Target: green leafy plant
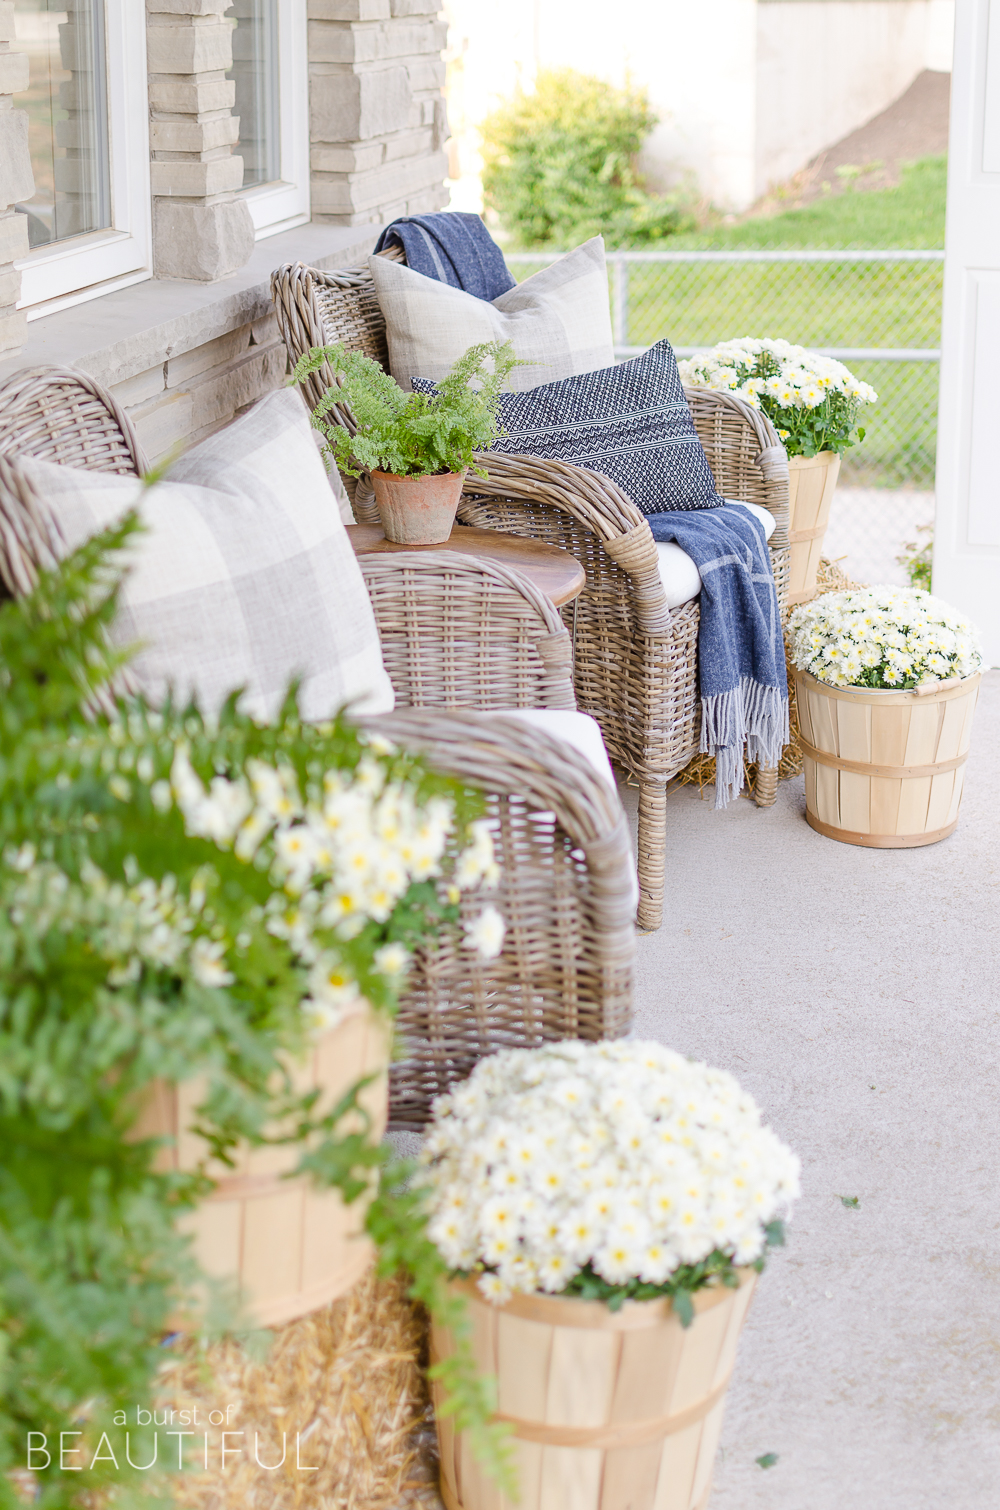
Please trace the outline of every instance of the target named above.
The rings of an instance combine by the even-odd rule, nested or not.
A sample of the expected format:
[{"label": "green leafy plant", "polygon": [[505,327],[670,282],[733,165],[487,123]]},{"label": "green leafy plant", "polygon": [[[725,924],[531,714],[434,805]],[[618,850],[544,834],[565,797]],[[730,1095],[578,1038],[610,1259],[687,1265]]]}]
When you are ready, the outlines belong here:
[{"label": "green leafy plant", "polygon": [[[517,360],[510,342],[473,345],[454,366],[450,374],[438,382],[434,395],[405,393],[377,362],[339,344],[313,349],[296,363],[290,382],[299,383],[328,363],[338,376],[338,384],[330,388],[313,411],[312,422],[326,440],[325,452],[345,474],[356,477],[377,469],[391,474],[417,477],[471,469],[482,477],[486,475],[474,461],[474,452],[488,449],[497,433],[498,398]],[[347,429],[336,410],[347,401],[354,427]]]},{"label": "green leafy plant", "polygon": [[[295,1087],[291,1067],[316,1030],[356,994],[391,1014],[408,951],[458,918],[448,856],[466,858],[481,799],[386,742],[373,741],[341,718],[316,726],[299,720],[294,686],[273,723],[261,726],[239,712],[236,696],[210,721],[196,707],[152,709],[113,697],[109,683],[126,658],[107,647],[123,554],[137,525],[132,517],[81,546],[29,596],[0,606],[0,1269],[0,1505],[20,1510],[26,1497],[45,1510],[76,1510],[112,1488],[118,1504],[146,1498],[136,1474],[101,1447],[117,1408],[151,1403],[163,1334],[179,1308],[191,1310],[201,1277],[176,1221],[212,1187],[206,1173],[159,1170],[156,1139],[136,1139],[135,1119],[152,1080],[203,1080],[198,1126],[213,1155],[226,1159],[238,1143],[292,1142],[309,1149],[299,1167],[358,1201],[384,1159],[351,1091],[328,1115]],[[308,873],[298,868],[297,832],[332,799],[374,832],[381,801],[448,830],[440,861],[408,872],[388,901],[348,900],[324,879],[330,868],[317,850]],[[387,1194],[367,1218],[384,1238],[397,1212],[383,1261],[409,1263],[416,1292],[434,1302],[437,1267],[427,1265],[420,1217]],[[488,1406],[469,1368],[452,1369],[457,1408],[482,1424]],[[73,1472],[60,1472],[60,1432],[72,1452]]]},{"label": "green leafy plant", "polygon": [[532,90],[520,89],[483,121],[484,198],[517,243],[525,247],[568,247],[596,234],[604,234],[613,245],[648,245],[662,241],[693,224],[680,195],[653,195],[646,191],[635,164],[638,151],[657,123],[645,90],[630,84],[620,90],[596,78],[567,69],[539,72]]}]

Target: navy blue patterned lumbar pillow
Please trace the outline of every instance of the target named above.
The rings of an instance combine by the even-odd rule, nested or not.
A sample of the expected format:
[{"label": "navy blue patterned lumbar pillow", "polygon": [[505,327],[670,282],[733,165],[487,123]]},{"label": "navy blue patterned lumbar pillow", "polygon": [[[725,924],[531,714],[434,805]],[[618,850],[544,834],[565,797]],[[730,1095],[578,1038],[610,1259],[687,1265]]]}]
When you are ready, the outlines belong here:
[{"label": "navy blue patterned lumbar pillow", "polygon": [[[663,339],[648,351],[629,361],[501,397],[499,418],[505,433],[495,441],[492,450],[507,455],[523,454],[568,462],[606,475],[620,487],[643,513],[722,507],[724,500],[716,491],[712,471],[693,424],[671,346]],[[413,389],[418,392],[434,392],[434,382],[413,377]]]}]

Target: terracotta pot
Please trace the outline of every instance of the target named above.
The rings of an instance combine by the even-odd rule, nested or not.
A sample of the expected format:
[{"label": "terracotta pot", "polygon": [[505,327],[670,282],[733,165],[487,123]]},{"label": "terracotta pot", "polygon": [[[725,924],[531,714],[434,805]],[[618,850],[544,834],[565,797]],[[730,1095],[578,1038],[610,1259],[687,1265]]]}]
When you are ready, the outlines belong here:
[{"label": "terracotta pot", "polygon": [[454,525],[466,471],[416,477],[394,475],[375,470],[370,474],[382,527],[386,538],[393,543],[411,545],[432,545],[447,541]]},{"label": "terracotta pot", "polygon": [[879,848],[916,847],[935,843],[951,834],[956,827],[980,675],[937,684],[933,690],[902,692],[830,687],[804,671],[794,671],[805,780],[807,821],[817,832],[846,843]]},{"label": "terracotta pot", "polygon": [[[372,1244],[362,1230],[366,1206],[364,1198],[345,1208],[339,1191],[317,1188],[308,1177],[284,1178],[301,1159],[301,1144],[236,1149],[234,1168],[209,1159],[204,1169],[217,1183],[211,1194],[179,1223],[193,1238],[194,1252],[204,1273],[236,1283],[241,1300],[258,1326],[280,1325],[329,1303],[349,1291],[368,1268],[373,1256]],[[374,1122],[372,1137],[378,1142],[387,1121],[387,1073],[390,1039],[388,1023],[367,1007],[351,1013],[319,1039],[307,1061],[293,1070],[298,1090],[321,1089],[316,1112],[329,1111],[363,1076],[376,1076],[358,1098]],[[175,1141],[161,1151],[157,1167],[192,1171],[207,1157],[207,1144],[191,1129],[195,1109],[204,1095],[204,1083],[194,1080],[180,1084],[155,1081],[134,1132],[135,1137],[169,1136]]]},{"label": "terracotta pot", "polygon": [[810,600],[815,594],[818,568],[840,466],[840,456],[832,452],[824,452],[812,458],[798,457],[789,458],[789,508],[790,573],[787,603],[791,606]]},{"label": "terracotta pot", "polygon": [[[485,1301],[472,1282],[454,1282],[469,1304],[474,1354],[481,1372],[497,1376],[498,1418],[511,1423],[522,1510],[702,1510],[707,1503],[725,1402],[741,1330],[757,1275],[746,1269],[737,1289],[715,1286],[694,1295],[695,1320],[684,1330],[668,1300],[628,1302],[616,1313],[603,1303],[539,1295],[516,1296],[499,1308]],[[514,1510],[514,1506],[482,1472],[452,1417],[438,1415],[442,1498],[448,1510]],[[438,1357],[448,1354],[450,1336],[435,1330],[431,1350]]]}]

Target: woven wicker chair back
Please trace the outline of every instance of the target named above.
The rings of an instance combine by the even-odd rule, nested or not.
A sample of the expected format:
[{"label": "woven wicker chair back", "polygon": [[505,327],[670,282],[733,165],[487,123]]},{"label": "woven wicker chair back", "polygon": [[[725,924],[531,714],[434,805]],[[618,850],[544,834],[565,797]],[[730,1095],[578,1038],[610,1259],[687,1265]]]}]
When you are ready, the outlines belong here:
[{"label": "woven wicker chair back", "polygon": [[119,405],[94,379],[71,368],[41,367],[19,371],[0,386],[0,455],[25,456],[92,471],[140,475],[146,470],[145,459],[129,419]]}]

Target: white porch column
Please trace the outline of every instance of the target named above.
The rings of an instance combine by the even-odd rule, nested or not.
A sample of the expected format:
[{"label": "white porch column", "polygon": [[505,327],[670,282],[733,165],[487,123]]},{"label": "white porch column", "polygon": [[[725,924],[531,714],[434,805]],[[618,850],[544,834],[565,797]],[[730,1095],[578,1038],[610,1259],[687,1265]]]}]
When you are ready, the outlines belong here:
[{"label": "white porch column", "polygon": [[1000,0],[957,0],[951,112],[933,578],[934,592],[968,614],[982,631],[987,660],[1000,665]]}]

